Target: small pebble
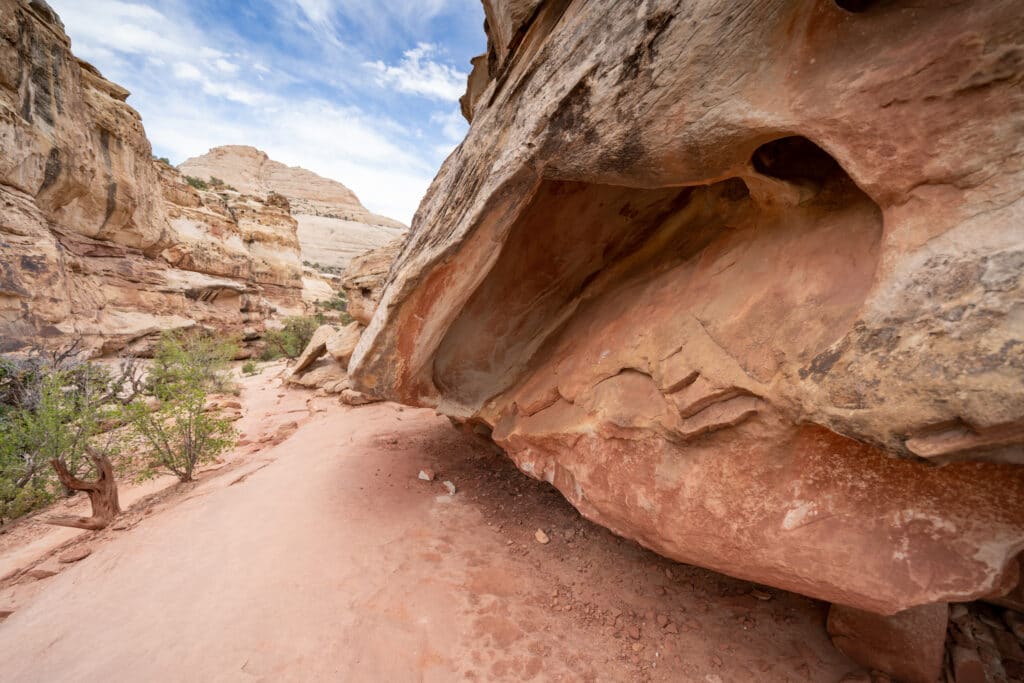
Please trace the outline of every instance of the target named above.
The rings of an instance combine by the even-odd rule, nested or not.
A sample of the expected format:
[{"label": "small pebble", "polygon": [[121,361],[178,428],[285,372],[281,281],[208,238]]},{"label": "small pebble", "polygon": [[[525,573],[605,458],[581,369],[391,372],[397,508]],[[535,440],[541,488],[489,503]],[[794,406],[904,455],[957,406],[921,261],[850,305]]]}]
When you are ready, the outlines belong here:
[{"label": "small pebble", "polygon": [[550,539],[546,533],[541,529],[537,529],[534,535],[537,542],[541,544],[548,544],[550,541]]},{"label": "small pebble", "polygon": [[454,484],[450,481],[445,480],[443,483],[444,487],[448,490],[449,494],[454,495],[456,492],[456,488]]},{"label": "small pebble", "polygon": [[425,481],[433,481],[435,477],[434,471],[430,469],[423,469],[419,471],[418,476],[419,479]]}]

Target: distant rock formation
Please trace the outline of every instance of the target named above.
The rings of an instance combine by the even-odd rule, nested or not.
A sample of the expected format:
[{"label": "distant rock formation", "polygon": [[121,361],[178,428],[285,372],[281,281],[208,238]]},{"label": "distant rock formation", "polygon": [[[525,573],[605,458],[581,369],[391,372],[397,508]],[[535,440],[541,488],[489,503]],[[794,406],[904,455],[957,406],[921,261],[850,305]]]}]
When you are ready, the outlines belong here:
[{"label": "distant rock formation", "polygon": [[178,167],[184,174],[204,179],[215,177],[245,193],[264,198],[274,191],[287,198],[298,224],[298,235],[304,261],[332,268],[344,268],[354,256],[379,246],[403,234],[407,227],[395,220],[369,212],[350,189],[338,182],[324,178],[306,169],[291,167],[270,159],[265,153],[251,146],[222,146],[211,149],[207,154],[186,160]]},{"label": "distant rock formation", "polygon": [[523,471],[552,483],[586,516],[669,557],[873,613],[890,614],[918,606],[1005,594],[1015,583],[1024,539],[1024,143],[1024,16],[1015,2],[914,6],[899,2],[622,2],[485,0],[490,50],[475,66],[463,107],[473,125],[432,185],[350,366],[355,387],[440,411],[491,434]]}]

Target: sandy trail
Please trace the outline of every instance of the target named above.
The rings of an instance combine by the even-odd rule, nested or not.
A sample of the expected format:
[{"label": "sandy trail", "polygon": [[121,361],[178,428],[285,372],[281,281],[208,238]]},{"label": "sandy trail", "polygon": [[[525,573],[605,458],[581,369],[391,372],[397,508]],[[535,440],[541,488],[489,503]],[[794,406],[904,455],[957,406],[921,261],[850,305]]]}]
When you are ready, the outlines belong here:
[{"label": "sandy trail", "polygon": [[[582,519],[551,487],[522,476],[506,459],[458,432],[431,412],[383,404],[351,409],[297,390],[280,390],[265,376],[245,382],[241,430],[254,442],[294,420],[298,428],[278,446],[246,445],[233,456],[241,463],[179,490],[176,500],[137,514],[129,529],[81,539],[94,549],[88,558],[34,584],[31,596],[0,627],[0,655],[8,681],[179,680],[268,680],[427,681],[482,680],[837,681],[856,667],[831,647],[824,630],[825,605],[665,560]],[[427,466],[438,472],[438,482],[418,481],[417,472]],[[552,539],[544,546],[533,538],[538,527]],[[459,488],[453,497],[440,484],[446,478]]]}]

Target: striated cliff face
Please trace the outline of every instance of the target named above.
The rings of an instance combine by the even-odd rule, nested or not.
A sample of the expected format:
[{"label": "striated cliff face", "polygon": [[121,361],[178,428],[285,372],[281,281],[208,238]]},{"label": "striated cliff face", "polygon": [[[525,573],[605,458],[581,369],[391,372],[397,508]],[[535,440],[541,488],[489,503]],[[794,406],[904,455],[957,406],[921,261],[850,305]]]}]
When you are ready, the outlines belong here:
[{"label": "striated cliff face", "polygon": [[324,178],[306,169],[291,167],[270,159],[264,152],[250,146],[221,146],[210,150],[207,154],[187,160],[178,167],[184,174],[204,179],[215,177],[245,193],[260,197],[276,192],[287,198],[298,224],[298,235],[304,260],[332,268],[343,268],[358,254],[380,246],[404,233],[406,226],[395,220],[369,212],[350,189],[338,182]]},{"label": "striated cliff face", "polygon": [[0,218],[0,350],[11,350],[29,344],[81,336],[97,354],[129,347],[143,351],[158,331],[202,325],[235,334],[255,336],[272,313],[302,312],[302,271],[296,222],[284,197],[257,197],[235,192],[196,192],[175,169],[154,160],[139,115],[125,102],[128,92],[103,78],[93,67],[75,58],[58,17],[40,0],[0,2]]},{"label": "striated cliff face", "polygon": [[1014,584],[1024,543],[1024,157],[1024,19],[1014,1],[927,7],[898,2],[725,1],[621,3],[486,0],[490,50],[475,66],[462,107],[473,125],[466,139],[444,165],[428,193],[350,365],[355,386],[486,428],[523,471],[553,483],[583,514],[670,557],[863,610],[888,614],[916,606],[1004,593]]}]

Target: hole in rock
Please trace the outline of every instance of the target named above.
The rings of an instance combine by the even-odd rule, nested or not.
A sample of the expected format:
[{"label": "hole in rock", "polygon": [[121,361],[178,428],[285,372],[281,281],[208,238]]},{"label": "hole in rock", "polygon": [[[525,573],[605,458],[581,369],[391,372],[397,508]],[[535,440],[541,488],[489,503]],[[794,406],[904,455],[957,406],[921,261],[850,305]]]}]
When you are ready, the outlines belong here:
[{"label": "hole in rock", "polygon": [[724,362],[740,365],[750,375],[768,382],[787,359],[798,364],[824,350],[851,325],[871,283],[877,261],[882,222],[879,207],[856,186],[833,158],[804,137],[788,137],[765,144],[754,154],[757,171],[782,179],[802,181],[815,192],[797,206],[782,202],[760,203],[740,177],[707,185],[650,189],[552,180],[543,181],[510,230],[498,258],[447,331],[434,357],[433,380],[445,397],[473,409],[526,376],[555,375],[558,361],[572,365],[585,356],[590,368],[603,361],[642,369],[649,360],[667,357],[693,334],[693,323]]},{"label": "hole in rock", "polygon": [[787,181],[810,180],[821,181],[845,175],[844,171],[831,155],[803,136],[791,136],[771,141],[759,147],[752,156],[752,163],[758,173]]},{"label": "hole in rock", "polygon": [[835,3],[839,8],[852,13],[861,13],[866,11],[872,6],[876,4],[878,0],[835,0]]}]

